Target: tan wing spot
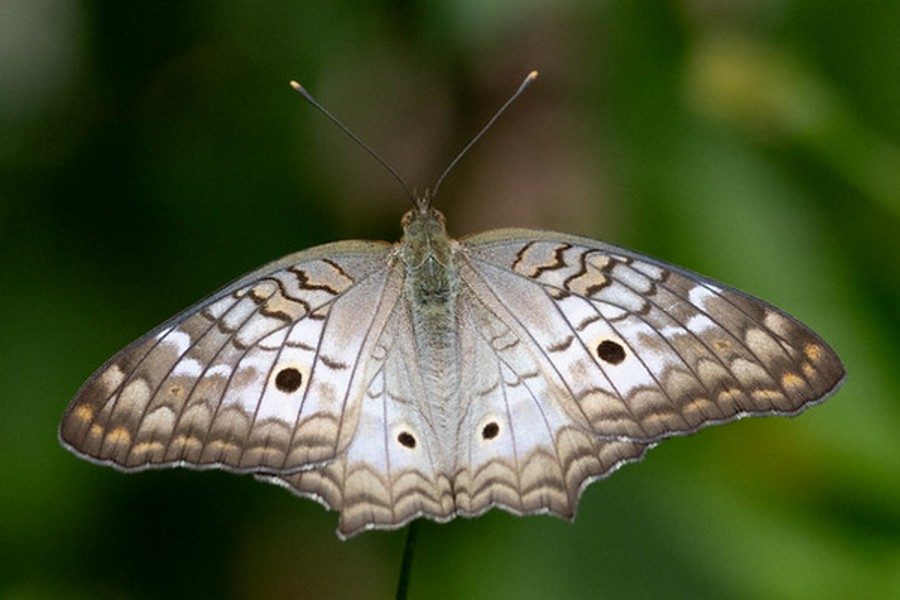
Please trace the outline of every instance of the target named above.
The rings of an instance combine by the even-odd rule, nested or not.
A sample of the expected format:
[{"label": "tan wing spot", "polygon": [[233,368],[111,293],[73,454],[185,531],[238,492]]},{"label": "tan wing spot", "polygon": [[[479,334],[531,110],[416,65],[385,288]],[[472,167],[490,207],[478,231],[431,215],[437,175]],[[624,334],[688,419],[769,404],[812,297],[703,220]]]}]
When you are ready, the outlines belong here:
[{"label": "tan wing spot", "polygon": [[594,295],[595,293],[609,284],[609,279],[604,275],[600,273],[592,273],[588,272],[573,280],[567,281],[566,289],[571,292],[581,296],[589,297]]},{"label": "tan wing spot", "polygon": [[670,411],[660,409],[653,413],[649,414],[642,419],[642,424],[646,427],[653,426],[657,424],[661,424],[661,429],[670,430],[680,430],[684,428],[683,424],[684,422],[682,416]]},{"label": "tan wing spot", "polygon": [[307,315],[307,307],[302,303],[283,296],[270,298],[266,303],[265,308],[265,313],[274,316],[281,316],[288,320],[296,321]]},{"label": "tan wing spot", "polygon": [[[699,397],[685,404],[682,409],[682,413],[686,415],[698,414],[705,415],[705,410],[714,405],[706,398],[702,397]],[[715,412],[719,412],[717,408]]]},{"label": "tan wing spot", "polygon": [[743,392],[739,389],[733,388],[729,388],[720,392],[717,397],[717,402],[719,406],[724,408],[728,411],[744,410],[740,401],[743,396]]},{"label": "tan wing spot", "polygon": [[786,399],[783,393],[779,391],[762,389],[763,390],[755,390],[750,394],[754,400],[764,402],[768,404],[775,404]]},{"label": "tan wing spot", "polygon": [[213,440],[208,444],[208,448],[214,452],[222,452],[235,451],[239,449],[239,448],[236,444],[222,440]]},{"label": "tan wing spot", "polygon": [[140,456],[157,452],[161,452],[164,448],[163,444],[158,441],[153,441],[151,442],[145,442],[136,444],[132,449],[132,454]]},{"label": "tan wing spot", "polygon": [[167,390],[167,396],[166,401],[180,406],[185,401],[187,394],[187,389],[181,384],[176,383],[169,386]]},{"label": "tan wing spot", "polygon": [[83,404],[76,407],[72,413],[73,416],[77,418],[86,423],[92,421],[94,415],[94,411],[92,407],[85,404]]},{"label": "tan wing spot", "polygon": [[89,437],[94,438],[92,439],[97,439],[101,437],[103,433],[103,428],[99,424],[95,424],[90,427],[89,433]]},{"label": "tan wing spot", "polygon": [[723,339],[717,339],[713,341],[713,345],[718,354],[725,354],[731,350],[732,346],[731,342],[727,340]]},{"label": "tan wing spot", "polygon": [[817,344],[809,343],[804,346],[804,352],[806,355],[812,362],[817,363],[821,361],[823,357],[824,353],[823,348]]},{"label": "tan wing spot", "polygon": [[174,438],[170,446],[170,450],[177,451],[183,449],[190,451],[193,450],[199,450],[203,444],[197,437],[180,434]]},{"label": "tan wing spot", "polygon": [[116,427],[107,434],[106,439],[107,442],[117,445],[126,445],[130,443],[131,439],[131,435],[127,429],[123,427]]},{"label": "tan wing spot", "polygon": [[806,388],[806,383],[804,379],[792,372],[787,372],[782,376],[781,383],[784,388],[788,390],[802,390]]},{"label": "tan wing spot", "polygon": [[811,379],[815,377],[817,373],[814,367],[808,362],[804,362],[801,367],[803,374],[807,377]]}]

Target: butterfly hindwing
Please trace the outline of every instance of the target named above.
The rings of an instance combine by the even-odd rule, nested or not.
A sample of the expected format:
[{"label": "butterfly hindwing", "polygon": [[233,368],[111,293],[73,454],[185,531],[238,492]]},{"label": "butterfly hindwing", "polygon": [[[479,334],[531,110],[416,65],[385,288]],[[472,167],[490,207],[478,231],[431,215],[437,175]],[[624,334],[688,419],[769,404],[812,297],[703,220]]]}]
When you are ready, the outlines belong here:
[{"label": "butterfly hindwing", "polygon": [[344,538],[366,529],[399,527],[413,518],[424,515],[436,520],[446,520],[456,515],[447,460],[449,455],[441,442],[442,433],[436,429],[434,416],[429,413],[425,384],[422,378],[408,304],[396,302],[383,329],[377,332],[377,340],[369,357],[361,362],[366,365],[366,387],[360,416],[348,446],[333,462],[321,468],[285,476],[261,476],[265,480],[282,485],[302,496],[311,497],[341,513],[339,533]]}]

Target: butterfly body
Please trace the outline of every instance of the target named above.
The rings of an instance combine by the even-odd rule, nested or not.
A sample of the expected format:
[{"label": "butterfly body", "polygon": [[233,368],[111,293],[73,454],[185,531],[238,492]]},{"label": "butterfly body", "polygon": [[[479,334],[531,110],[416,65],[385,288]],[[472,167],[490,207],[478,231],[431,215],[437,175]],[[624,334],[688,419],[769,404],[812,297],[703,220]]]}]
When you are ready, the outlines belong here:
[{"label": "butterfly body", "polygon": [[248,472],[341,511],[340,536],[374,528],[395,528],[421,515],[440,521],[479,514],[495,506],[520,514],[546,512],[571,519],[584,486],[642,455],[666,437],[691,433],[704,426],[752,415],[792,415],[828,397],[844,379],[843,366],[828,345],[799,322],[764,302],[693,273],[628,250],[573,235],[507,228],[453,241],[446,234],[443,217],[424,198],[403,219],[404,236],[398,244],[352,241],[324,245],[285,257],[239,279],[155,329],[112,358],[86,382],[69,405],[60,427],[61,443],[81,457],[127,470],[172,465]]}]

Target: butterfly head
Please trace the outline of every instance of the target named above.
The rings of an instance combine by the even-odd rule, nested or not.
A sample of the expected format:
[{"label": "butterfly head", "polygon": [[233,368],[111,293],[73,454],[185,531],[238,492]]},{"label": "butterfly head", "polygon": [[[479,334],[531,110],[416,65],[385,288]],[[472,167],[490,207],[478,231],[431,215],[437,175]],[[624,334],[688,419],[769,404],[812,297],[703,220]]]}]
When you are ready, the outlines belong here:
[{"label": "butterfly head", "polygon": [[405,240],[420,239],[433,239],[446,236],[446,219],[441,212],[431,207],[428,193],[423,196],[418,196],[415,203],[417,207],[404,214],[401,223],[403,228]]}]

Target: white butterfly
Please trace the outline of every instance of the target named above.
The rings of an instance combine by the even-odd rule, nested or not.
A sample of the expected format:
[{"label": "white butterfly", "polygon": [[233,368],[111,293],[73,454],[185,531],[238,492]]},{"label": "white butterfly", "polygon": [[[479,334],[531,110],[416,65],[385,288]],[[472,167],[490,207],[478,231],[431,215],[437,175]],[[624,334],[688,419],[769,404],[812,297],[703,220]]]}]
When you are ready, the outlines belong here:
[{"label": "white butterfly", "polygon": [[476,516],[495,506],[519,514],[548,513],[571,519],[585,485],[640,457],[660,440],[745,416],[793,415],[831,395],[844,380],[844,367],[829,346],[801,323],[765,302],[675,266],[609,244],[571,235],[524,229],[501,229],[455,241],[447,236],[443,218],[425,194],[404,217],[400,243],[344,241],[300,251],[250,273],[161,325],[111,358],[80,389],[68,407],[58,431],[62,445],[83,458],[131,471],[154,467],[218,468],[255,474],[340,512],[339,536],[349,537],[365,529],[394,529],[419,516],[445,522],[457,516]]}]

